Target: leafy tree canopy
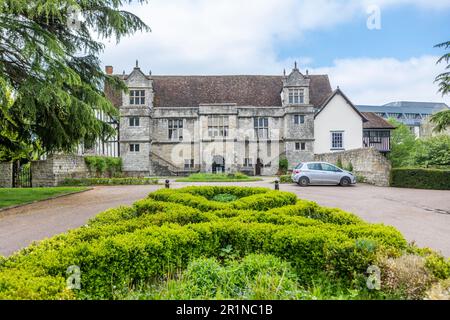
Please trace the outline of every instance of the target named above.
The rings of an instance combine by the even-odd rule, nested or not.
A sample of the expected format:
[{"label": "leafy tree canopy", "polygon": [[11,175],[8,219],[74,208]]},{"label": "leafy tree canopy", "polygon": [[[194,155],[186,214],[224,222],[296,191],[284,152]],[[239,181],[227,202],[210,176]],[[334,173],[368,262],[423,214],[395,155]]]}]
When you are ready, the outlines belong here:
[{"label": "leafy tree canopy", "polygon": [[424,167],[450,167],[450,135],[440,135],[438,136],[432,137],[418,140],[417,147],[413,155],[413,161],[417,166]]},{"label": "leafy tree canopy", "polygon": [[393,132],[391,140],[391,151],[388,156],[391,161],[393,167],[420,167],[424,168],[433,167],[440,168],[444,167],[446,168],[450,167],[450,136],[444,134],[431,137],[417,139],[408,127],[394,119],[387,120],[392,124],[396,126],[396,128]]},{"label": "leafy tree canopy", "polygon": [[[12,159],[30,155],[31,150],[38,150],[42,152],[71,151],[81,142],[91,143],[98,137],[112,135],[112,127],[96,118],[96,113],[101,112],[116,117],[118,112],[102,92],[105,85],[120,90],[127,90],[119,79],[103,74],[98,56],[104,48],[101,39],[114,38],[118,42],[121,38],[139,31],[149,32],[149,27],[136,16],[120,9],[125,4],[133,0],[0,0],[0,160]],[[80,20],[74,24],[74,12],[80,12]],[[144,4],[147,0],[136,0]]]},{"label": "leafy tree canopy", "polygon": [[393,167],[401,167],[408,166],[412,165],[412,154],[416,145],[416,137],[411,131],[408,126],[392,118],[388,119],[388,121],[397,128],[393,131],[391,139],[391,151],[388,157],[391,162]]},{"label": "leafy tree canopy", "polygon": [[[446,68],[446,72],[443,73],[437,76],[436,81],[439,85],[439,91],[442,95],[446,95],[450,93],[450,52],[448,52],[439,59],[437,63],[441,63],[445,62],[447,64]],[[438,113],[432,116],[431,120],[435,125],[435,132],[441,132],[447,129],[450,125],[450,110],[446,110]],[[450,49],[450,41],[442,43],[435,46],[439,48]]]}]

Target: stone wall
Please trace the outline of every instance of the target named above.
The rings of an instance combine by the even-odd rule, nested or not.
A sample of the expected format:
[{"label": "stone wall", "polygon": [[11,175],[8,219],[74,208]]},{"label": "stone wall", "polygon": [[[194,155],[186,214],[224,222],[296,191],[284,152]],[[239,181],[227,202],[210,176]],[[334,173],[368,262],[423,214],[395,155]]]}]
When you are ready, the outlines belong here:
[{"label": "stone wall", "polygon": [[390,161],[386,159],[386,157],[374,148],[366,148],[364,149],[357,149],[333,153],[319,154],[315,155],[315,160],[327,162],[334,164],[336,164],[340,158],[344,167],[348,166],[351,161],[355,173],[365,177],[366,182],[378,186],[389,186],[391,166]]},{"label": "stone wall", "polygon": [[10,162],[0,162],[0,188],[11,188],[12,186],[13,164]]},{"label": "stone wall", "polygon": [[37,161],[33,161],[31,165],[32,177],[32,183],[33,187],[52,187],[57,186],[67,178],[85,178],[91,176],[82,156],[70,155],[51,155],[45,160]]}]

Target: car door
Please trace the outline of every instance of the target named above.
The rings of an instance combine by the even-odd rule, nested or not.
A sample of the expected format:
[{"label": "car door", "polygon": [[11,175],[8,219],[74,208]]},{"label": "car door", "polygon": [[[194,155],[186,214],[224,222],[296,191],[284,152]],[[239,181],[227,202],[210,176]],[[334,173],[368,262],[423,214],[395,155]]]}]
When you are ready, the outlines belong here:
[{"label": "car door", "polygon": [[324,173],[324,183],[331,184],[339,184],[340,182],[340,178],[342,171],[338,168],[332,165],[326,163],[322,163],[321,166]]},{"label": "car door", "polygon": [[320,163],[311,163],[307,165],[309,171],[308,176],[309,179],[311,184],[321,184],[325,183],[324,180],[324,173],[322,172],[322,168]]}]

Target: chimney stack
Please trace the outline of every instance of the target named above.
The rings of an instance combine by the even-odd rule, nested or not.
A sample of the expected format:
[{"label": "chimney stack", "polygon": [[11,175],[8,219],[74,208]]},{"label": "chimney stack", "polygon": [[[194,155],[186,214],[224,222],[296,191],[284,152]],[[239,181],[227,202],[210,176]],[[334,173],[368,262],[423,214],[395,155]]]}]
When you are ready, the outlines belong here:
[{"label": "chimney stack", "polygon": [[106,74],[111,75],[113,74],[113,66],[106,66],[105,69]]}]

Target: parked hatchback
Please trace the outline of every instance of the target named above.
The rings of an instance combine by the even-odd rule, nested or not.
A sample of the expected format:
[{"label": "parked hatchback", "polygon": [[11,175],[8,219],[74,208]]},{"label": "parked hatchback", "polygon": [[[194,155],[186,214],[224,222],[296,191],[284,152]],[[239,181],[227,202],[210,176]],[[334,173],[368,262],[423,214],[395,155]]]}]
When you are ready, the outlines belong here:
[{"label": "parked hatchback", "polygon": [[356,177],[351,173],[329,163],[323,162],[307,162],[301,163],[293,170],[292,176],[292,180],[301,186],[307,186],[311,184],[335,185],[348,186],[352,184],[356,184]]}]

